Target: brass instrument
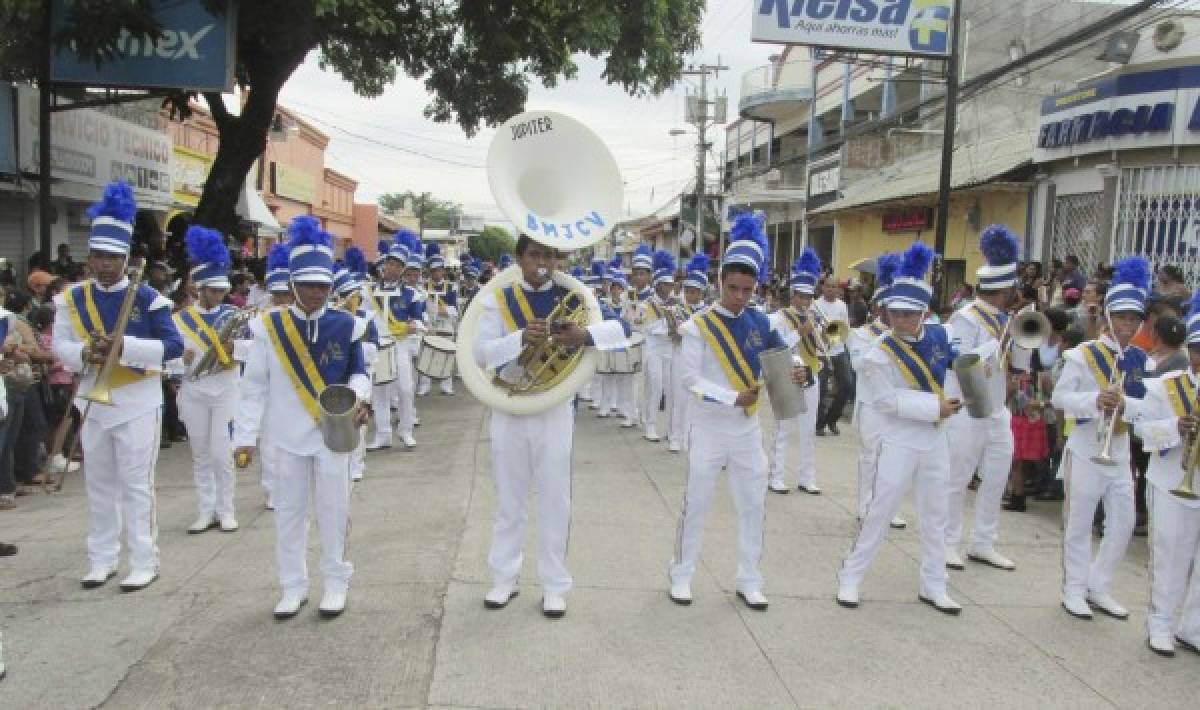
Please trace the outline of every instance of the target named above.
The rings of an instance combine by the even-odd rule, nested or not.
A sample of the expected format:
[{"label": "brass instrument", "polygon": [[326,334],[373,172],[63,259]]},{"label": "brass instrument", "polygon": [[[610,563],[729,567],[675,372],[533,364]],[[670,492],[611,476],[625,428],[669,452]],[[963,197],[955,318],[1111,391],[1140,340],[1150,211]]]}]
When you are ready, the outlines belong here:
[{"label": "brass instrument", "polygon": [[[1097,429],[1097,436],[1103,443],[1102,451],[1089,459],[1094,463],[1111,467],[1118,464],[1111,454],[1111,450],[1114,433],[1118,426],[1119,408],[1114,408],[1111,414],[1103,418]],[[1123,390],[1126,373],[1121,371],[1120,376],[1116,378],[1115,384],[1118,390]]]},{"label": "brass instrument", "polygon": [[1171,495],[1187,500],[1195,500],[1200,497],[1195,491],[1195,477],[1197,468],[1200,468],[1200,432],[1193,429],[1185,439],[1181,464],[1185,474],[1178,487],[1170,490]]},{"label": "brass instrument", "polygon": [[129,284],[110,338],[114,345],[110,347],[91,389],[84,397],[89,403],[96,403],[104,405],[112,405],[112,380],[120,359],[120,349],[115,343],[123,338],[129,322],[142,278],[144,263],[139,263],[129,271]]},{"label": "brass instrument", "polygon": [[336,307],[352,315],[356,314],[361,306],[363,297],[360,289],[355,289],[352,293],[337,303]]},{"label": "brass instrument", "polygon": [[[207,376],[228,370],[233,366],[232,353],[225,351],[223,346],[214,345],[206,351],[189,376],[189,381],[195,381]],[[257,314],[251,307],[239,310],[227,317],[217,333],[218,344],[229,341],[239,331]]]},{"label": "brass instrument", "polygon": [[524,346],[516,361],[522,372],[517,383],[510,383],[496,377],[494,383],[512,395],[535,394],[555,389],[576,367],[584,351],[583,347],[564,347],[555,342],[553,331],[569,324],[586,327],[590,322],[587,306],[577,292],[570,292],[557,302],[551,312],[546,318],[551,333],[542,341]]},{"label": "brass instrument", "polygon": [[1043,346],[1051,335],[1052,327],[1045,315],[1036,310],[1023,310],[1008,320],[999,340],[1003,344],[1006,337],[1010,337],[1013,344],[1024,349],[1031,350]]},{"label": "brass instrument", "polygon": [[809,309],[813,315],[814,328],[813,335],[823,359],[829,360],[831,356],[830,350],[843,344],[848,339],[850,331],[849,324],[843,321],[828,321],[816,307]]}]

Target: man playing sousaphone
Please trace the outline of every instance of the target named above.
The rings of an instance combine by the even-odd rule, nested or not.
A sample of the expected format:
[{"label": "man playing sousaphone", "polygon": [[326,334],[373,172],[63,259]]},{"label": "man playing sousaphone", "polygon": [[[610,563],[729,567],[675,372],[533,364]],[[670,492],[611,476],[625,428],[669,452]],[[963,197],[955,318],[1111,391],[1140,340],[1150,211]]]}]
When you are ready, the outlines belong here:
[{"label": "man playing sousaphone", "polygon": [[[362,403],[370,400],[371,388],[366,373],[362,343],[367,323],[343,311],[327,308],[333,277],[332,239],[313,217],[301,216],[289,224],[289,268],[295,304],[267,313],[250,324],[254,339],[243,378],[235,420],[234,441],[239,464],[247,465],[255,453],[261,432],[274,444],[277,465],[273,496],[276,509],[276,561],[282,596],[273,613],[278,620],[294,617],[309,598],[306,559],[309,500],[313,497],[320,537],[323,596],[319,609],[321,617],[332,618],[344,611],[353,566],[344,558],[349,522],[349,454],[330,451],[319,429],[321,411],[318,399],[327,386],[348,385]],[[360,404],[354,424],[360,426],[368,419],[367,405]]]},{"label": "man playing sousaphone", "polygon": [[[88,263],[93,278],[56,296],[53,352],[69,370],[83,374],[75,404],[87,413],[81,428],[82,447],[87,466],[86,484],[89,512],[87,544],[90,569],[81,581],[84,588],[102,587],[117,571],[122,522],[124,522],[131,572],[120,584],[123,591],[139,590],[157,580],[159,568],[154,483],[163,401],[160,373],[165,361],[181,357],[184,343],[171,318],[171,303],[149,286],[138,284],[135,294],[129,294],[130,282],[125,272],[137,208],[131,188],[122,181],[108,185],[101,202],[90,208],[91,228]],[[98,384],[102,375],[111,389],[111,405],[88,406],[84,399]],[[133,298],[124,334],[114,332],[128,295]],[[120,362],[114,368],[103,368],[114,347]]]},{"label": "man playing sousaphone", "polygon": [[[571,508],[571,460],[574,414],[570,400],[564,402],[533,414],[512,414],[493,407],[491,414],[491,443],[497,502],[492,542],[488,558],[494,584],[485,597],[485,605],[492,609],[504,608],[517,593],[518,576],[521,569],[528,493],[533,486],[539,491],[538,573],[543,589],[542,613],[552,619],[566,614],[566,596],[573,582],[565,563]],[[516,250],[520,279],[498,291],[483,292],[476,298],[482,309],[472,355],[480,368],[496,372],[499,379],[512,384],[527,374],[517,360],[523,349],[545,343],[548,338],[567,348],[590,346],[611,349],[622,347],[628,334],[621,321],[610,319],[585,327],[572,323],[547,322],[546,318],[568,294],[552,278],[560,256],[555,250],[523,234],[517,241]]]}]

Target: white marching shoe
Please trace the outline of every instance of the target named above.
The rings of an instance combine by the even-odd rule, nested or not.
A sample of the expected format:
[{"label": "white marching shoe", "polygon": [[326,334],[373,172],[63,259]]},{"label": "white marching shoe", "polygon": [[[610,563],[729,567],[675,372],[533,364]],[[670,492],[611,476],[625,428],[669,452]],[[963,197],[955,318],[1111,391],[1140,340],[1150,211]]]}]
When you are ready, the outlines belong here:
[{"label": "white marching shoe", "polygon": [[675,603],[681,605],[689,605],[693,602],[692,592],[689,584],[685,582],[672,584],[669,591],[669,597]]},{"label": "white marching shoe", "polygon": [[216,515],[206,514],[198,517],[187,529],[187,534],[200,534],[219,526],[219,521]]},{"label": "white marching shoe", "polygon": [[1156,654],[1165,657],[1175,657],[1175,646],[1173,638],[1170,633],[1151,633],[1148,639],[1148,647]]},{"label": "white marching shoe", "polygon": [[770,492],[782,495],[786,495],[790,493],[790,487],[784,483],[775,481],[770,481],[768,485],[768,489]]},{"label": "white marching shoe", "polygon": [[223,514],[218,516],[218,522],[221,532],[233,532],[238,530],[239,526],[238,522],[233,514]]},{"label": "white marching shoe", "polygon": [[737,590],[737,597],[749,608],[756,611],[765,611],[768,607],[768,599],[758,590]]},{"label": "white marching shoe", "polygon": [[149,586],[158,579],[158,571],[155,569],[145,569],[141,570],[134,570],[124,579],[120,582],[120,587],[123,592],[134,592],[142,590]]},{"label": "white marching shoe", "polygon": [[676,442],[669,441],[668,446],[668,451],[671,453],[680,453],[682,449],[682,445]]},{"label": "white marching shoe", "polygon": [[993,549],[984,550],[976,549],[970,549],[967,554],[968,559],[977,562],[991,566],[998,569],[1009,571],[1015,570],[1016,566],[1014,562],[1006,557],[1000,554]]},{"label": "white marching shoe", "polygon": [[906,520],[899,516],[894,516],[890,523],[890,527],[894,529],[901,530],[906,529],[908,524]]},{"label": "white marching shoe", "polygon": [[1073,595],[1064,595],[1061,602],[1064,609],[1068,614],[1076,618],[1089,621],[1093,619],[1093,614],[1085,599],[1081,596]]},{"label": "white marching shoe", "polygon": [[405,433],[401,435],[401,439],[406,449],[412,449],[416,447],[416,442],[414,438],[411,433]]},{"label": "white marching shoe", "polygon": [[501,609],[506,607],[510,601],[519,594],[519,590],[514,584],[508,583],[497,583],[487,593],[484,598],[484,607],[490,609]]},{"label": "white marching shoe", "polygon": [[548,618],[555,619],[562,618],[566,612],[566,601],[564,596],[557,594],[552,594],[548,592],[544,592],[543,601],[543,615]]},{"label": "white marching shoe", "polygon": [[927,594],[923,593],[919,594],[919,600],[933,607],[938,611],[950,615],[959,615],[963,608],[945,592],[934,594]]},{"label": "white marching shoe", "polygon": [[283,620],[289,619],[295,617],[303,606],[307,603],[308,599],[306,593],[298,592],[285,592],[283,596],[274,609],[273,614],[276,619]]},{"label": "white marching shoe", "polygon": [[94,589],[102,586],[117,573],[116,566],[92,565],[89,571],[81,580],[81,586],[85,589]]},{"label": "white marching shoe", "polygon": [[364,476],[363,472],[360,470],[351,474],[351,481],[356,482],[362,481]]},{"label": "white marching shoe", "polygon": [[81,463],[72,461],[70,462],[61,454],[56,454],[52,457],[51,464],[52,471],[56,473],[73,472],[78,471]]},{"label": "white marching shoe", "polygon": [[1116,601],[1110,594],[1106,593],[1098,594],[1090,592],[1086,599],[1087,604],[1106,615],[1119,620],[1124,620],[1128,618],[1129,614],[1128,610]]},{"label": "white marching shoe", "polygon": [[965,569],[965,564],[962,557],[957,548],[948,546],[945,550],[945,566],[951,569],[960,571]]},{"label": "white marching shoe", "polygon": [[843,582],[839,587],[836,597],[837,604],[845,608],[857,608],[860,603],[860,595],[857,586]]},{"label": "white marching shoe", "polygon": [[326,619],[330,619],[335,618],[343,613],[347,604],[348,590],[344,589],[326,589],[318,608],[319,616]]}]

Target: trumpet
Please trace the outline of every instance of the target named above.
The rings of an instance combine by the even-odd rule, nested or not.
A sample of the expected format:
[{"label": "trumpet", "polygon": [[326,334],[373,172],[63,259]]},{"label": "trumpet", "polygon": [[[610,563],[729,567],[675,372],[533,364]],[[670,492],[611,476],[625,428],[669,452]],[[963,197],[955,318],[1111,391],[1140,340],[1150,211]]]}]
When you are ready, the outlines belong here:
[{"label": "trumpet", "polygon": [[[1111,467],[1118,464],[1111,454],[1111,450],[1114,433],[1118,426],[1119,408],[1114,408],[1111,413],[1103,418],[1097,429],[1098,440],[1103,442],[1102,452],[1090,458],[1093,463]],[[1122,371],[1115,381],[1116,389],[1123,390],[1126,374]]]},{"label": "trumpet", "polygon": [[1171,495],[1187,500],[1195,500],[1200,497],[1194,489],[1196,469],[1200,466],[1200,431],[1194,428],[1188,434],[1184,442],[1183,453],[1181,463],[1184,475],[1177,487],[1170,490]]}]

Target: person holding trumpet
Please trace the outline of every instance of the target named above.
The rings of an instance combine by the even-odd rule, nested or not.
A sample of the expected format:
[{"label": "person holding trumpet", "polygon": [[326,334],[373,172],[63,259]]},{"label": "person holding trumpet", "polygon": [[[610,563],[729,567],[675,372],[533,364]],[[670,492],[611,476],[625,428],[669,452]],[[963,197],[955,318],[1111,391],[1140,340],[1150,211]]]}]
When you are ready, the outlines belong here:
[{"label": "person holding trumpet", "polygon": [[[1114,279],[1104,298],[1104,322],[1099,337],[1065,352],[1063,369],[1053,391],[1052,404],[1075,422],[1066,443],[1062,464],[1067,489],[1066,524],[1063,542],[1064,580],[1061,605],[1074,618],[1092,620],[1092,607],[1119,620],[1128,618],[1128,611],[1111,596],[1110,587],[1115,569],[1124,555],[1135,523],[1134,489],[1130,465],[1129,422],[1136,420],[1145,390],[1142,380],[1147,354],[1129,343],[1143,320],[1151,275],[1146,259],[1132,256],[1114,265]],[[1102,499],[1105,512],[1104,536],[1094,560],[1090,549],[1095,510]]]},{"label": "person holding trumpet", "polygon": [[[165,362],[182,356],[184,344],[171,316],[171,302],[146,284],[133,285],[125,273],[137,206],[131,187],[122,181],[107,185],[102,200],[87,211],[91,221],[88,263],[93,278],[56,295],[52,350],[68,370],[82,374],[74,404],[84,413],[80,441],[87,464],[86,487],[89,513],[87,543],[90,569],[80,582],[87,589],[103,586],[117,571],[121,529],[124,522],[131,571],[119,586],[126,592],[143,589],[158,578],[159,564],[154,483],[164,395],[160,375]],[[110,388],[111,403],[92,406],[87,398],[103,387]],[[128,316],[124,332],[116,332],[123,315]]]},{"label": "person holding trumpet", "polygon": [[322,415],[318,399],[327,385],[348,385],[361,401],[354,422],[359,427],[367,421],[371,387],[366,371],[362,342],[367,323],[346,312],[327,307],[334,274],[332,239],[312,216],[296,217],[288,227],[289,269],[295,304],[266,313],[250,324],[254,339],[241,385],[234,430],[235,457],[240,468],[253,460],[261,434],[273,443],[278,464],[274,486],[277,572],[283,594],[273,613],[279,620],[293,618],[307,601],[309,584],[306,563],[309,500],[313,500],[321,541],[320,571],[323,577],[323,597],[318,610],[324,619],[339,616],[345,608],[353,566],[344,558],[349,524],[350,454],[333,452],[326,446],[318,425]]},{"label": "person holding trumpet", "polygon": [[[787,347],[764,313],[748,306],[760,283],[767,282],[769,258],[762,214],[742,214],[735,219],[719,272],[720,295],[717,303],[688,320],[681,328],[683,343],[679,365],[684,388],[691,394],[686,445],[688,468],[684,502],[679,521],[674,554],[669,569],[670,581],[669,598],[678,605],[692,604],[691,582],[700,556],[704,521],[719,474],[727,469],[738,519],[736,587],[738,598],[752,610],[765,611],[769,603],[763,592],[764,579],[759,567],[762,554],[768,467],[758,415],[761,369],[759,356],[764,350]],[[803,365],[792,370],[792,380],[800,385],[812,375]]]},{"label": "person holding trumpet", "polygon": [[914,484],[921,545],[919,599],[945,614],[958,615],[962,607],[947,594],[944,537],[950,458],[945,422],[961,408],[961,401],[946,397],[943,387],[954,353],[945,328],[925,322],[933,287],[924,279],[936,255],[928,246],[917,242],[905,252],[886,300],[890,330],[863,358],[861,375],[869,393],[865,405],[879,418],[880,438],[873,494],[854,545],[838,573],[837,604],[852,609],[860,604],[860,585],[885,536],[902,498]]},{"label": "person holding trumpet", "polygon": [[[184,375],[177,397],[180,418],[187,429],[193,461],[193,475],[197,498],[198,512],[196,520],[186,531],[190,534],[200,534],[217,527],[224,533],[238,530],[234,506],[235,480],[229,424],[232,420],[239,374],[234,361],[236,347],[238,359],[244,359],[245,341],[238,342],[221,331],[224,324],[238,313],[238,309],[223,302],[231,287],[228,277],[230,257],[220,232],[193,224],[186,233],[185,242],[192,267],[189,276],[197,294],[196,301],[175,315],[177,329],[185,336],[183,353]],[[204,373],[196,370],[210,351],[215,353],[217,368]]]},{"label": "person holding trumpet", "polygon": [[[822,342],[820,333],[816,332],[811,312],[813,299],[822,268],[820,259],[811,247],[807,247],[793,266],[791,278],[791,302],[789,306],[778,310],[769,316],[770,323],[797,357],[801,358],[808,371],[815,374],[820,372],[822,365],[820,358],[827,355],[828,349]],[[786,494],[790,491],[786,473],[789,441],[798,437],[798,491],[814,495],[821,493],[816,481],[815,440],[815,425],[819,403],[819,388],[807,381],[804,395],[806,404],[802,412],[793,419],[778,421],[771,445],[773,460],[770,470],[768,488],[773,493]]]}]

